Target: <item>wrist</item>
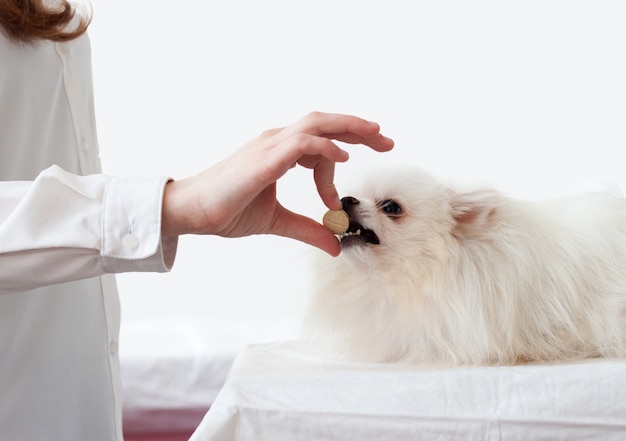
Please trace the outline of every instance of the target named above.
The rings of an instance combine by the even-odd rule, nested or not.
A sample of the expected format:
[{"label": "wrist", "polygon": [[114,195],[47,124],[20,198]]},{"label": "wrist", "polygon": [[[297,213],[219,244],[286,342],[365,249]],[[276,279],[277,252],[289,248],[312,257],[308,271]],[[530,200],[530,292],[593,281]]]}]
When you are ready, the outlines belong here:
[{"label": "wrist", "polygon": [[179,225],[180,221],[178,217],[179,210],[176,206],[177,200],[176,191],[177,193],[178,182],[173,180],[169,180],[164,187],[163,192],[161,215],[161,235],[164,240],[183,234]]}]

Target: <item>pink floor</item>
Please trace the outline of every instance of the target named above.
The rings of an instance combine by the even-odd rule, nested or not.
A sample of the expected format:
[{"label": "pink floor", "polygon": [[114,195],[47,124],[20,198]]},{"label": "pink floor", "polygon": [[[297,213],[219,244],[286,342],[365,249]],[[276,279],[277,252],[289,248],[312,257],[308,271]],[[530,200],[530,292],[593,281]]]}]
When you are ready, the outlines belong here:
[{"label": "pink floor", "polygon": [[124,441],[188,441],[196,427],[197,427],[208,410],[207,408],[190,409],[155,409],[150,411],[144,410],[140,412],[133,412],[129,410],[125,410],[124,421]]},{"label": "pink floor", "polygon": [[185,433],[157,434],[151,434],[141,435],[137,434],[129,435],[125,435],[124,440],[127,441],[188,441],[192,433]]}]

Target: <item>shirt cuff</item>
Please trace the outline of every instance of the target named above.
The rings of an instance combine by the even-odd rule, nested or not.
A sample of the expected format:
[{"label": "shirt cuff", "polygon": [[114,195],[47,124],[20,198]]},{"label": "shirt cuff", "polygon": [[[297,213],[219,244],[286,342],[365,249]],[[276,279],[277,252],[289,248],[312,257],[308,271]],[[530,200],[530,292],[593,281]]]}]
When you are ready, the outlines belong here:
[{"label": "shirt cuff", "polygon": [[163,194],[165,186],[171,178],[142,178],[112,177],[105,191],[103,202],[102,236],[101,257],[104,271],[109,273],[132,272],[168,272],[172,267],[175,259],[178,241],[177,237],[163,240],[161,236],[161,225]]}]

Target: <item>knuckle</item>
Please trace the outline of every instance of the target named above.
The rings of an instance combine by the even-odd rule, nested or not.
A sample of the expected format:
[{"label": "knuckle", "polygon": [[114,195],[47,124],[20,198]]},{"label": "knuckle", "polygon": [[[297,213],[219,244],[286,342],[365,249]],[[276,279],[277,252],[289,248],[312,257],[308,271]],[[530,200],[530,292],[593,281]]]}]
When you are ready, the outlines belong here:
[{"label": "knuckle", "polygon": [[300,125],[301,124],[304,130],[317,130],[321,126],[324,114],[324,113],[317,111],[311,111],[305,116],[300,120]]},{"label": "knuckle", "polygon": [[319,111],[312,111],[307,114],[306,118],[315,120],[319,120],[322,117],[323,113]]},{"label": "knuckle", "polygon": [[279,128],[273,128],[271,129],[267,129],[261,132],[258,138],[267,139],[272,137],[281,131],[281,129]]}]

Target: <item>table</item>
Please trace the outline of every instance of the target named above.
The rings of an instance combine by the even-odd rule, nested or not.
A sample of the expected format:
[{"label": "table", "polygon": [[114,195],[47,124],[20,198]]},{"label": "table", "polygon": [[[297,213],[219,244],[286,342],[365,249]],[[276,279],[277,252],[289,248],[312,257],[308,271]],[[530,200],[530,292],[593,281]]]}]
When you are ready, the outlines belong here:
[{"label": "table", "polygon": [[319,357],[301,341],[248,345],[237,357],[224,386],[193,435],[190,441],[212,441],[385,440],[508,440],[626,440],[626,360],[590,360],[553,364],[534,364],[499,367],[467,367],[442,369],[396,365],[342,362]]}]

